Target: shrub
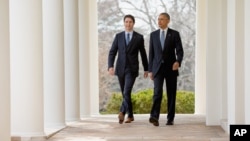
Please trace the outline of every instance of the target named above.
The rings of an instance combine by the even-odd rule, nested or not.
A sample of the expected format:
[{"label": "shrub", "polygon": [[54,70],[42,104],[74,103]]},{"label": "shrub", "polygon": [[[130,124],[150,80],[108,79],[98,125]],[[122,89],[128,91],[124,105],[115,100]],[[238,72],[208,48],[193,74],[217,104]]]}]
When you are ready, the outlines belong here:
[{"label": "shrub", "polygon": [[[150,113],[151,108],[152,104],[153,93],[153,89],[145,89],[147,90],[142,90],[135,93],[132,93],[131,97],[133,106],[133,110],[135,114],[146,114]],[[185,91],[177,91],[176,102],[176,113],[194,113],[194,94],[193,92]],[[120,106],[122,102],[122,97],[121,93],[113,93],[107,105],[106,111],[102,113],[105,114],[116,114],[119,112]],[[161,106],[161,113],[167,113],[167,105],[166,100],[167,102],[166,93],[164,91]]]}]

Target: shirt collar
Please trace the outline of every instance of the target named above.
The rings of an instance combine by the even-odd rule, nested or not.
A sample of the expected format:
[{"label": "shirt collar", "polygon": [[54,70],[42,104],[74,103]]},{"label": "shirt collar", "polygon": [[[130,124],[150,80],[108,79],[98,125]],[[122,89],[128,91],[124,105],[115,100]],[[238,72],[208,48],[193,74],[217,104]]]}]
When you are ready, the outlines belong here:
[{"label": "shirt collar", "polygon": [[128,32],[126,31],[125,30],[125,34],[128,34],[129,33],[132,37],[133,31]]},{"label": "shirt collar", "polygon": [[164,31],[166,34],[168,30],[168,27],[164,29],[160,29],[160,31]]}]

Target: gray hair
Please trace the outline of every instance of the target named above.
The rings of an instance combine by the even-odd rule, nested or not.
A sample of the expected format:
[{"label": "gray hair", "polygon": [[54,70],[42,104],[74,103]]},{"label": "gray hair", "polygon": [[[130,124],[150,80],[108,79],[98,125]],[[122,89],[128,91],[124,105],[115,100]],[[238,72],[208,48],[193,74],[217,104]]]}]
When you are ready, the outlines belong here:
[{"label": "gray hair", "polygon": [[160,15],[164,15],[167,19],[168,18],[169,21],[170,19],[170,15],[168,13],[164,12],[162,13],[160,13]]}]

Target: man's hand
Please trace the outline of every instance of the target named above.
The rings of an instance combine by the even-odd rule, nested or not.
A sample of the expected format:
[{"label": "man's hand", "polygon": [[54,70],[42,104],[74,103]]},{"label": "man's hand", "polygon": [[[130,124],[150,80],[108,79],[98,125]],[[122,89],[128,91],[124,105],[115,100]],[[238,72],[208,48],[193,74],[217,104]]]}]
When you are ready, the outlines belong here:
[{"label": "man's hand", "polygon": [[113,67],[112,67],[108,69],[108,71],[110,75],[114,75],[115,74],[114,69]]},{"label": "man's hand", "polygon": [[148,71],[145,71],[144,74],[144,78],[147,78],[148,76]]},{"label": "man's hand", "polygon": [[179,62],[176,61],[173,65],[172,70],[175,70],[173,71],[178,70],[179,66]]},{"label": "man's hand", "polygon": [[151,80],[153,80],[154,79],[153,74],[152,72],[149,72],[148,75]]}]

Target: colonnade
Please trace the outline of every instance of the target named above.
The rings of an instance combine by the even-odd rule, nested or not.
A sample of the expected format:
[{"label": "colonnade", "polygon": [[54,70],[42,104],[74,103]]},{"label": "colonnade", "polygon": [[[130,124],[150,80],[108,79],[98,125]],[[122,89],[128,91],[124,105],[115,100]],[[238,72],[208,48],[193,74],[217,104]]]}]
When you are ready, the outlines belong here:
[{"label": "colonnade", "polygon": [[[20,137],[27,140],[32,137],[43,138],[49,134],[47,131],[51,129],[57,131],[65,127],[67,121],[74,121],[78,120],[82,117],[95,115],[99,114],[98,64],[97,13],[97,6],[96,1],[88,0],[36,0],[0,0],[0,65],[1,69],[0,74],[0,140],[9,141],[13,138]],[[206,115],[206,125],[221,125],[228,133],[230,124],[250,124],[250,114],[249,110],[250,104],[250,88],[248,84],[250,84],[250,63],[248,63],[250,51],[250,18],[250,0],[197,0],[196,68],[195,69],[195,114],[202,114]]]},{"label": "colonnade", "polygon": [[196,66],[196,70],[195,101],[196,99],[195,108],[196,114],[206,114],[206,125],[221,125],[225,131],[229,132],[229,128],[231,124],[250,124],[250,115],[249,110],[250,104],[248,101],[250,97],[250,90],[249,86],[250,78],[249,72],[250,66],[248,62],[249,58],[250,36],[250,29],[249,25],[250,21],[249,17],[250,13],[249,8],[250,4],[250,0],[197,0],[197,23]]},{"label": "colonnade", "polygon": [[65,127],[67,121],[76,121],[83,117],[99,114],[99,90],[96,84],[98,84],[98,69],[97,8],[96,1],[88,0],[21,0],[1,0],[0,3],[0,32],[0,54],[1,58],[0,65],[1,67],[0,78],[0,111],[1,115],[0,120],[0,140],[8,141],[12,139],[28,140],[30,138],[44,138],[53,132],[61,129]]}]

